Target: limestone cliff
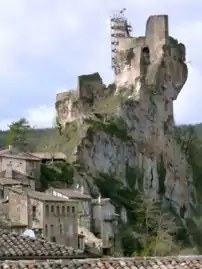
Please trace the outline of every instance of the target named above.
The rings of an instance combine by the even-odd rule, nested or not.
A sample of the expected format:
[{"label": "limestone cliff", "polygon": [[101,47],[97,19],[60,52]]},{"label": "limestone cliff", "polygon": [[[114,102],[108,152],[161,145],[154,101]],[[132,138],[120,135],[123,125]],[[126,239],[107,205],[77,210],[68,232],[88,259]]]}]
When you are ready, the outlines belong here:
[{"label": "limestone cliff", "polygon": [[[112,178],[128,188],[143,188],[146,193],[155,197],[162,194],[166,201],[174,205],[179,212],[183,209],[186,214],[190,214],[190,206],[193,206],[195,193],[192,184],[192,172],[183,153],[174,138],[173,101],[176,99],[187,79],[188,72],[185,60],[185,46],[169,35],[168,26],[168,17],[163,15],[149,17],[146,26],[145,36],[139,37],[131,37],[120,39],[117,46],[115,76],[115,83],[105,87],[98,73],[78,77],[78,86],[76,90],[57,95],[56,106],[58,117],[58,125],[62,132],[66,134],[69,142],[69,156],[72,162],[80,165],[80,169],[75,176],[75,180],[85,179],[86,186],[92,191],[98,191],[95,186],[101,187],[96,181],[97,176],[104,175],[106,180]],[[141,172],[139,179],[134,175],[137,170]],[[162,166],[163,170],[158,168]]]}]

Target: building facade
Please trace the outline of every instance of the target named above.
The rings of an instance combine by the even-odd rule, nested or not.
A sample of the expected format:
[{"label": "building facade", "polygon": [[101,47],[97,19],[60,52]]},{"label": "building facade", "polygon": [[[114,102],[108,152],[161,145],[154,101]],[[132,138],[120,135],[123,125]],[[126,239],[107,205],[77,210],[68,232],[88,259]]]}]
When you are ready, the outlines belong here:
[{"label": "building facade", "polygon": [[69,199],[76,201],[77,201],[78,221],[78,225],[79,227],[83,227],[89,230],[90,232],[91,228],[91,222],[92,218],[91,209],[91,196],[84,194],[81,188],[81,191],[70,189],[48,188],[47,193],[49,193],[55,196],[56,197],[60,197],[68,200]]},{"label": "building facade", "polygon": [[24,174],[32,177],[38,179],[40,176],[40,166],[41,160],[38,158],[27,153],[21,153],[14,150],[16,149],[10,148],[9,149],[3,150],[0,151],[0,172],[7,170],[12,166],[12,169],[20,172]]},{"label": "building facade", "polygon": [[94,233],[97,237],[102,239],[103,245],[103,251],[106,250],[106,253],[113,252],[113,251],[115,247],[116,235],[118,223],[118,219],[119,215],[116,214],[116,207],[109,198],[102,198],[101,200],[100,196],[98,199],[93,199],[92,202],[92,215],[93,231]]},{"label": "building facade", "polygon": [[29,228],[35,231],[35,233],[42,236],[49,241],[56,242],[65,245],[74,247],[78,247],[78,233],[77,218],[78,214],[77,209],[78,207],[76,201],[67,201],[67,199],[60,198],[55,196],[31,190],[32,189],[25,189],[21,187],[14,187],[9,190],[9,218],[14,221],[21,224],[25,225]]}]

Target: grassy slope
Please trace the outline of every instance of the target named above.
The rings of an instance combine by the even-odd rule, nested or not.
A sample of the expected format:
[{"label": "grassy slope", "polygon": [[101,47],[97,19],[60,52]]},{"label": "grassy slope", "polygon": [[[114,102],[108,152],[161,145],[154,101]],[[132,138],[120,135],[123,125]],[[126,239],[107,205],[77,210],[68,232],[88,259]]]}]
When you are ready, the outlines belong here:
[{"label": "grassy slope", "polygon": [[[59,136],[57,129],[51,128],[48,128],[44,129],[33,129],[29,134],[30,150],[33,151],[49,151],[47,150],[54,151],[66,151],[65,147],[64,146],[66,142],[66,139]],[[7,131],[0,131],[0,147],[1,147],[5,146],[6,142]],[[195,125],[195,127],[202,139],[202,123]]]}]

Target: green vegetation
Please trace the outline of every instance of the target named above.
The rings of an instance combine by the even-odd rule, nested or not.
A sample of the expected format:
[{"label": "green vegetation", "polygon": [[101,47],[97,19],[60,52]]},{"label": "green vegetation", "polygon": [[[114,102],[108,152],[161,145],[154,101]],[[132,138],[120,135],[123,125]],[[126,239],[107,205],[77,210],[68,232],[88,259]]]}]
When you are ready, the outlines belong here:
[{"label": "green vegetation", "polygon": [[136,191],[129,188],[125,186],[124,185],[120,180],[115,178],[112,176],[103,173],[99,173],[95,178],[94,176],[94,182],[98,187],[103,197],[108,197],[112,199],[116,204],[120,206],[124,206],[126,208],[131,211],[133,207],[131,202],[133,199]]},{"label": "green vegetation", "polygon": [[21,151],[26,151],[28,148],[28,142],[27,135],[31,128],[31,127],[27,121],[27,120],[23,118],[18,121],[14,122],[9,125],[9,130],[6,139],[6,144],[14,146],[15,148]]},{"label": "green vegetation", "polygon": [[41,169],[41,174],[40,181],[42,190],[46,190],[49,186],[57,187],[62,184],[62,186],[66,185],[66,187],[72,186],[73,182],[74,170],[71,164],[64,162],[53,162],[55,163],[47,164],[42,164]]},{"label": "green vegetation", "polygon": [[162,256],[175,254],[179,252],[180,248],[179,242],[177,243],[174,237],[178,229],[176,226],[176,220],[168,213],[162,207],[162,200],[153,200],[155,199],[145,197],[145,195],[140,193],[135,199],[134,208],[136,216],[136,221],[133,227],[138,245],[137,249],[132,255],[136,256],[136,255],[140,256],[144,255],[149,256]]},{"label": "green vegetation", "polygon": [[197,200],[201,202],[202,200],[201,194],[202,188],[202,140],[200,132],[201,128],[198,126],[195,127],[190,125],[188,126],[180,126],[180,127],[176,129],[175,137],[177,142],[181,147],[181,148],[185,155],[189,164],[192,169],[193,175],[193,182],[195,189],[197,192]]},{"label": "green vegetation", "polygon": [[93,120],[88,121],[90,122],[90,124],[88,130],[90,133],[98,131],[102,131],[110,135],[110,136],[114,136],[121,140],[122,141],[126,142],[127,141],[132,143],[134,142],[133,140],[128,134],[126,125],[122,118],[116,118],[109,121]]},{"label": "green vegetation", "polygon": [[93,110],[97,113],[103,114],[101,113],[112,115],[116,113],[118,108],[120,107],[121,103],[123,100],[124,99],[117,95],[118,96],[115,96],[111,95],[101,100],[95,102],[93,108]]}]

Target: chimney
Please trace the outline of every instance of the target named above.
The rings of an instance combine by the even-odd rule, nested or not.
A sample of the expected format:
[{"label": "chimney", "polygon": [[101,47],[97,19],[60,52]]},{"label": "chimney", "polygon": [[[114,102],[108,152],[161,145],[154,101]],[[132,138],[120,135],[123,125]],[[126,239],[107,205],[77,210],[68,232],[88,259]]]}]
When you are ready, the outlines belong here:
[{"label": "chimney", "polygon": [[101,205],[101,194],[99,194],[98,199],[98,204]]},{"label": "chimney", "polygon": [[84,191],[84,187],[82,185],[80,191],[83,195]]},{"label": "chimney", "polygon": [[8,147],[9,151],[12,150],[12,145],[9,145]]},{"label": "chimney", "polygon": [[5,176],[7,178],[12,178],[12,164],[7,164],[7,166]]}]

